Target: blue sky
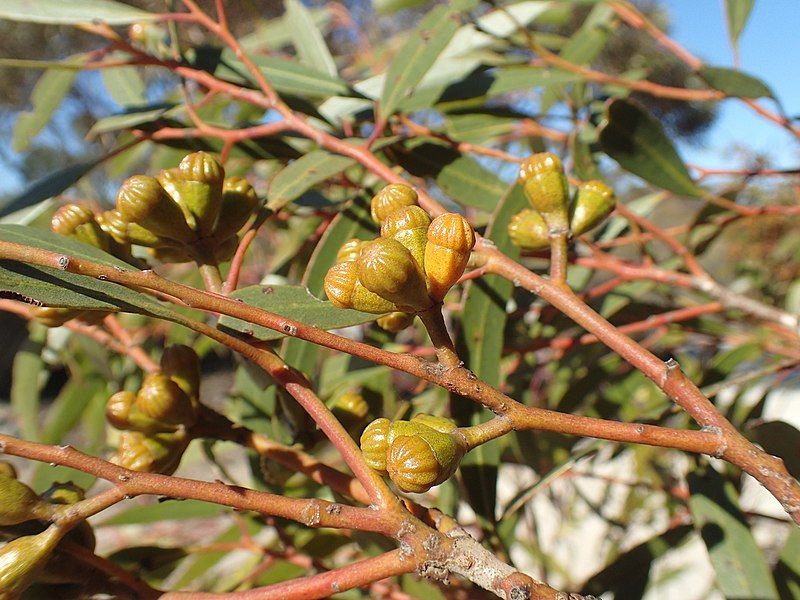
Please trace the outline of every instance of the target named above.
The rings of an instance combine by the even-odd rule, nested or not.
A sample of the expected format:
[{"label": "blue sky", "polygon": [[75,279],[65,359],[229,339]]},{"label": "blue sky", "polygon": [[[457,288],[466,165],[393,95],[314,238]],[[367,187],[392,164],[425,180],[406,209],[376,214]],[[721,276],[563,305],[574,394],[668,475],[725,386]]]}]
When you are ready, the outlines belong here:
[{"label": "blue sky", "polygon": [[[741,69],[760,78],[771,87],[789,115],[800,115],[800,76],[797,69],[800,55],[800,4],[797,0],[757,0],[749,21],[740,40]],[[797,167],[800,162],[800,152],[796,140],[777,126],[765,120],[739,101],[728,100],[722,103],[720,117],[707,137],[703,148],[684,147],[681,152],[687,161],[710,167],[726,167],[741,166],[735,156],[729,155],[737,144],[767,153],[776,167]],[[731,48],[728,39],[722,0],[666,0],[673,22],[671,33],[673,37],[694,54],[710,64],[728,67],[733,65]]]}]

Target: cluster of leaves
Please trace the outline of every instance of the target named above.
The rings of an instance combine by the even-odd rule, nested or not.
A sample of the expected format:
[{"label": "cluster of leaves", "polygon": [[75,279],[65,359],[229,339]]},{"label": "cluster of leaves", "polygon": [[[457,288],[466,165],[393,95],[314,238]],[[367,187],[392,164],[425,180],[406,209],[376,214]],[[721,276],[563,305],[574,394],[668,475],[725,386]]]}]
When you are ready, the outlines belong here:
[{"label": "cluster of leaves", "polygon": [[[577,180],[600,178],[625,185],[624,202],[633,214],[692,232],[681,240],[720,277],[748,284],[748,292],[797,311],[797,291],[789,293],[799,252],[784,218],[775,228],[786,266],[776,280],[760,271],[717,269],[717,261],[729,261],[724,232],[740,216],[729,207],[705,202],[712,193],[691,176],[668,132],[699,131],[713,114],[708,105],[679,100],[667,105],[624,84],[650,82],[744,99],[773,98],[767,84],[741,71],[705,65],[695,70],[673,58],[646,69],[654,47],[643,32],[622,24],[610,3],[457,0],[416,11],[421,2],[374,2],[384,20],[414,23],[397,35],[341,45],[342,53],[331,54],[333,36],[359,37],[359,24],[349,25],[336,2],[311,9],[298,0],[285,0],[285,11],[271,19],[229,14],[244,49],[283,100],[320,129],[355,145],[370,141],[373,154],[467,217],[501,252],[520,259],[507,234],[508,221],[527,204],[515,180],[518,158],[550,148],[569,157]],[[102,152],[50,174],[5,204],[1,238],[129,269],[114,258],[44,231],[60,195],[76,189],[103,208],[112,207],[114,183],[124,175],[173,167],[187,151],[203,150],[225,154],[227,174],[247,177],[265,200],[260,228],[232,298],[323,329],[351,328],[364,341],[391,350],[425,348],[428,337],[419,323],[394,337],[372,323],[376,315],[335,309],[323,299],[323,279],[345,240],[375,238],[367,200],[385,183],[361,163],[293,132],[233,140],[199,130],[197,122],[222,130],[243,130],[281,120],[275,110],[221,93],[203,95],[190,85],[176,90],[176,64],[250,90],[259,84],[239,58],[212,36],[162,23],[148,11],[111,1],[4,0],[0,17],[15,22],[72,25],[98,20],[117,27],[139,26],[133,43],[104,57],[120,64],[104,68],[87,92],[120,108],[92,120],[88,133]],[[800,598],[800,533],[781,527],[767,553],[757,545],[752,530],[776,531],[767,518],[743,514],[740,473],[671,451],[625,446],[529,431],[497,439],[467,454],[457,475],[426,496],[425,502],[452,516],[470,507],[469,527],[499,556],[567,588],[633,598],[671,583],[655,565],[702,541],[717,575],[712,586],[727,597]],[[515,283],[493,275],[467,282],[446,299],[459,356],[480,379],[526,404],[602,418],[689,428],[690,423],[650,380]],[[154,585],[222,592],[260,586],[377,554],[393,546],[365,533],[315,532],[285,520],[239,515],[197,501],[142,504],[96,522],[97,531],[173,520],[204,519],[200,540],[184,532],[148,534],[108,558]],[[335,465],[343,465],[305,412],[262,371],[180,326],[182,311],[118,286],[51,270],[1,263],[0,291],[55,306],[124,312],[123,322],[154,357],[168,344],[189,344],[202,356],[208,392],[202,396],[234,422]],[[137,389],[143,374],[129,359],[82,335],[33,323],[14,359],[10,406],[25,438],[52,444],[73,443],[92,455],[108,454],[105,400],[120,389]],[[794,476],[799,432],[786,422],[764,420],[767,393],[798,357],[771,340],[772,329],[717,310],[636,333],[659,357],[675,357],[690,377],[712,395],[726,390],[725,416],[768,449],[789,458],[777,443],[795,447]],[[333,407],[345,393],[360,392],[370,409],[350,426],[354,439],[372,418],[402,419],[414,413],[451,414],[462,426],[488,421],[492,413],[439,387],[422,388],[403,374],[225,315],[217,327],[271,345],[287,363],[308,376],[320,397]],[[603,271],[572,264],[567,282],[604,317],[620,327],[703,302],[703,294],[647,278],[619,282],[602,295],[592,293],[610,280]],[[188,448],[181,469],[213,468],[227,481],[288,496],[338,499],[329,489],[269,461],[243,458],[224,442],[196,441]],[[84,65],[97,60],[81,33],[80,52],[64,61],[35,63],[0,58],[0,66],[44,69],[31,95],[32,108],[14,123],[18,150],[47,127]],[[658,241],[631,244],[609,254],[619,259],[678,270],[681,263]],[[37,491],[66,478],[87,489],[95,482],[87,473],[42,464],[27,478]],[[597,247],[612,248],[616,240],[636,233],[627,220],[617,216],[592,236]],[[576,532],[594,526],[603,530],[592,560],[575,561]],[[414,597],[444,597],[439,586],[404,575],[399,588]],[[171,279],[202,288],[196,269],[158,265]],[[734,44],[749,14],[726,2]],[[520,257],[535,271],[547,268],[546,252]],[[227,549],[243,539],[259,540],[233,561]],[[540,47],[577,67],[572,69],[541,59]],[[754,207],[775,202],[771,193],[746,196]],[[596,67],[622,80],[604,84],[591,76]],[[736,203],[744,193],[741,186],[723,194]],[[537,518],[558,513],[547,531]],[[144,53],[157,65],[135,65]],[[749,246],[747,261],[760,259]]]}]

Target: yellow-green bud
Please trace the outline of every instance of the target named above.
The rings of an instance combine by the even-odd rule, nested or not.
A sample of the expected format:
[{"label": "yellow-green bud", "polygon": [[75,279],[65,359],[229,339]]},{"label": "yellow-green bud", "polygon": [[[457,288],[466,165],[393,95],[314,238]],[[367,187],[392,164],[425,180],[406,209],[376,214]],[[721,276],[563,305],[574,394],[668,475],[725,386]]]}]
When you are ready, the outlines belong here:
[{"label": "yellow-green bud", "polygon": [[30,315],[38,322],[48,327],[59,327],[83,314],[84,311],[73,309],[42,306],[32,306],[30,309]]},{"label": "yellow-green bud", "polygon": [[401,331],[412,325],[415,315],[403,312],[395,311],[378,318],[376,322],[378,326],[387,331],[392,333],[396,333]]},{"label": "yellow-green bud", "polygon": [[386,186],[373,197],[371,203],[371,216],[376,223],[380,224],[394,211],[405,206],[415,205],[418,201],[418,196],[415,190],[409,186],[404,184],[394,183]]},{"label": "yellow-green bud", "polygon": [[386,461],[389,444],[389,437],[391,428],[391,424],[389,420],[385,418],[378,418],[370,423],[365,429],[360,438],[360,446],[366,462],[371,468],[385,475],[387,474],[386,469]]},{"label": "yellow-green bud", "polygon": [[[147,230],[156,236],[185,243],[191,243],[196,237],[195,233],[191,230],[179,205],[169,196],[156,178],[143,175],[137,175],[127,179],[119,190],[116,208],[122,219],[128,223],[137,225]],[[128,234],[132,233],[129,226]]]},{"label": "yellow-green bud", "polygon": [[524,193],[531,204],[542,216],[551,232],[567,231],[568,225],[568,199],[569,191],[561,160],[554,154],[546,152],[532,155],[525,160],[520,167],[519,180],[523,185]]},{"label": "yellow-green bud", "polygon": [[350,391],[343,394],[336,399],[333,404],[331,410],[345,425],[349,426],[360,422],[365,418],[369,411],[369,405],[360,393]]},{"label": "yellow-green bud", "polygon": [[196,419],[195,409],[190,399],[178,385],[166,375],[159,373],[151,373],[146,376],[136,397],[135,405],[147,416],[157,421],[170,425],[184,425],[188,426],[194,423]]},{"label": "yellow-green bud", "polygon": [[379,238],[364,245],[356,264],[358,268],[358,278],[368,290],[395,304],[401,311],[410,313],[425,310],[433,304],[427,292],[425,278],[422,269],[413,256],[400,242],[389,238]]},{"label": "yellow-green bud", "polygon": [[572,210],[570,225],[573,235],[578,236],[592,229],[604,221],[613,210],[616,204],[616,198],[613,189],[601,181],[593,180],[584,183],[579,186]]},{"label": "yellow-green bud", "polygon": [[550,244],[549,239],[549,230],[542,216],[536,211],[532,209],[523,209],[522,211],[513,216],[509,223],[508,228],[509,237],[514,245],[527,250],[540,250],[548,248]]},{"label": "yellow-green bud", "polygon": [[463,274],[476,240],[475,232],[469,222],[460,215],[453,213],[447,213],[438,216],[432,221],[427,232],[428,243],[425,250],[425,272],[427,279],[428,290],[432,298],[437,301],[442,301],[447,292],[460,278]]},{"label": "yellow-green bud", "polygon": [[52,513],[47,504],[40,499],[31,488],[15,478],[0,474],[0,526],[15,525],[26,521],[38,519],[48,520]]},{"label": "yellow-green bud", "polygon": [[9,477],[15,479],[18,477],[17,472],[14,466],[10,462],[6,461],[0,461],[0,476]]},{"label": "yellow-green bud", "polygon": [[198,399],[200,388],[200,363],[196,352],[187,345],[173,345],[165,348],[161,358],[161,365],[162,373],[174,381],[189,398]]},{"label": "yellow-green bud", "polygon": [[398,308],[392,303],[365,288],[360,281],[358,275],[358,267],[354,260],[333,265],[326,274],[324,281],[324,290],[332,305],[341,308],[353,309],[376,314],[380,314],[394,311]]},{"label": "yellow-green bud", "polygon": [[62,531],[54,525],[37,535],[23,536],[10,541],[0,549],[0,600],[18,600],[26,589],[31,585],[44,568],[49,558],[63,535]]},{"label": "yellow-green bud", "polygon": [[167,474],[172,474],[178,466],[181,458],[190,440],[185,431],[181,430],[171,433],[165,433],[149,436],[137,431],[122,431],[117,452],[110,461],[126,469],[142,472],[149,472]]},{"label": "yellow-green bud", "polygon": [[109,239],[96,220],[93,211],[85,205],[73,204],[68,204],[59,208],[54,214],[51,220],[51,230],[60,235],[74,238],[83,243],[108,251],[109,245]]},{"label": "yellow-green bud", "polygon": [[388,452],[386,460],[386,468],[390,478],[402,490],[408,492],[421,493],[449,479],[457,468],[466,451],[466,446],[460,438],[452,434],[439,431],[418,422],[399,421],[392,424]]},{"label": "yellow-green bud", "polygon": [[337,252],[336,263],[349,262],[354,262],[360,254],[361,247],[367,242],[356,238],[352,238],[344,243]]},{"label": "yellow-green bud", "polygon": [[420,266],[424,266],[425,249],[427,244],[427,231],[431,221],[430,216],[421,208],[413,205],[397,209],[386,217],[381,226],[381,236],[394,239],[407,248]]},{"label": "yellow-green bud", "polygon": [[222,191],[222,198],[219,217],[214,230],[214,238],[222,240],[237,233],[248,220],[258,205],[258,198],[254,189],[243,177],[232,177],[224,180]]},{"label": "yellow-green bud", "polygon": [[180,178],[173,182],[176,190],[175,200],[187,207],[196,220],[196,228],[202,237],[212,235],[220,210],[222,199],[222,189],[224,177],[224,167],[211,155],[204,152],[195,152],[184,157],[178,167]]},{"label": "yellow-green bud", "polygon": [[116,428],[152,433],[175,430],[176,426],[166,424],[145,414],[136,403],[136,394],[129,391],[119,391],[110,397],[106,406],[106,417],[108,422]]},{"label": "yellow-green bud", "polygon": [[432,415],[424,413],[420,413],[411,418],[411,422],[421,424],[443,433],[450,433],[457,428],[456,424],[450,419],[445,417]]}]

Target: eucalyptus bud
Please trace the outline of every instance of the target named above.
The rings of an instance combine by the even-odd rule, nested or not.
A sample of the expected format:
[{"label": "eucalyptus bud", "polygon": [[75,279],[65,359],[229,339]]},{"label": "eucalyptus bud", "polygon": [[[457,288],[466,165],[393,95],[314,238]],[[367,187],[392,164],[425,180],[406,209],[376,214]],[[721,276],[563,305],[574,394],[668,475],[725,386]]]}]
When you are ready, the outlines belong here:
[{"label": "eucalyptus bud", "polygon": [[513,216],[508,226],[509,237],[514,245],[527,250],[540,250],[548,248],[550,244],[549,239],[549,230],[542,216],[536,211],[532,209],[523,209],[522,211]]},{"label": "eucalyptus bud", "polygon": [[616,199],[613,189],[601,181],[593,180],[584,183],[579,186],[572,210],[570,225],[573,235],[578,236],[592,229],[604,221],[613,210],[616,204]]},{"label": "eucalyptus bud", "polygon": [[32,584],[45,567],[52,553],[63,535],[62,531],[54,525],[39,534],[20,537],[9,542],[0,549],[0,600],[18,600],[26,589]]},{"label": "eucalyptus bud", "polygon": [[197,237],[189,227],[180,206],[170,197],[156,178],[143,175],[137,175],[127,179],[119,190],[116,209],[123,220],[130,224],[134,224],[147,230],[156,236],[184,243],[190,243]]},{"label": "eucalyptus bud", "polygon": [[520,167],[519,180],[523,185],[524,193],[534,209],[540,213],[551,232],[566,232],[568,227],[568,185],[561,161],[556,155],[547,152],[532,155],[525,160]]},{"label": "eucalyptus bud", "polygon": [[192,425],[196,419],[196,412],[191,400],[178,384],[164,374],[158,373],[151,373],[146,376],[136,397],[135,405],[147,416],[162,423],[170,425]]},{"label": "eucalyptus bud", "polygon": [[359,280],[357,263],[353,261],[348,261],[333,265],[326,274],[324,281],[324,290],[332,305],[341,308],[352,309],[375,314],[387,313],[398,309],[394,304],[367,289]]},{"label": "eucalyptus bud", "polygon": [[391,333],[397,333],[412,325],[415,317],[415,315],[403,312],[395,311],[378,318],[376,322],[379,327]]},{"label": "eucalyptus bud", "polygon": [[225,178],[223,185],[220,212],[214,231],[214,237],[221,240],[236,234],[244,225],[258,206],[258,198],[254,189],[244,178],[238,177]]},{"label": "eucalyptus bud", "polygon": [[418,201],[418,196],[415,190],[406,184],[394,183],[386,186],[373,197],[371,203],[371,215],[373,219],[377,224],[381,224],[391,213],[400,208],[407,206],[416,205]]},{"label": "eucalyptus bud", "polygon": [[68,204],[59,208],[54,214],[51,220],[51,230],[60,235],[67,237],[72,237],[83,243],[97,247],[105,251],[109,251],[109,237],[102,229],[96,220],[93,212],[88,206],[77,204]]},{"label": "eucalyptus bud", "polygon": [[384,219],[381,228],[381,236],[394,239],[408,249],[419,265],[423,268],[427,241],[427,233],[431,220],[428,214],[418,206],[413,205],[396,209]]},{"label": "eucalyptus bud", "polygon": [[447,213],[438,216],[431,223],[427,233],[428,243],[425,250],[425,271],[429,293],[437,301],[442,301],[448,291],[460,278],[463,274],[476,241],[475,233],[471,225],[460,215],[453,213]]},{"label": "eucalyptus bud", "polygon": [[31,488],[19,481],[14,477],[0,474],[0,526],[14,525],[32,520],[48,520],[52,515],[52,511],[46,502],[42,501]]},{"label": "eucalyptus bud", "polygon": [[356,264],[358,268],[358,278],[368,290],[393,303],[404,312],[417,312],[427,309],[433,304],[427,292],[425,277],[420,266],[409,251],[400,243],[390,238],[379,238],[364,245]]},{"label": "eucalyptus bud", "polygon": [[165,348],[161,358],[161,367],[162,373],[174,381],[189,398],[198,399],[200,388],[200,363],[196,352],[187,345],[173,345]]}]

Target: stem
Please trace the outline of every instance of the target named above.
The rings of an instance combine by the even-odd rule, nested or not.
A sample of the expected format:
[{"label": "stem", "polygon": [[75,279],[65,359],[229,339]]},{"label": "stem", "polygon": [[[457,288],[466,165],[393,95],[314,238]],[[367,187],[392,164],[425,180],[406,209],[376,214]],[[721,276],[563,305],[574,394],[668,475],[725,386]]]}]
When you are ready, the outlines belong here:
[{"label": "stem", "polygon": [[457,367],[463,364],[460,360],[457,354],[451,338],[445,324],[441,309],[441,305],[438,304],[425,311],[418,314],[430,336],[432,344],[434,345],[439,362],[448,367]]},{"label": "stem", "polygon": [[550,261],[550,279],[559,285],[566,286],[567,269],[568,261],[568,241],[569,231],[556,231],[551,233],[549,238],[551,254]]},{"label": "stem", "polygon": [[204,287],[209,291],[218,294],[222,292],[223,284],[221,274],[218,265],[215,263],[198,263],[198,267],[203,281]]}]

